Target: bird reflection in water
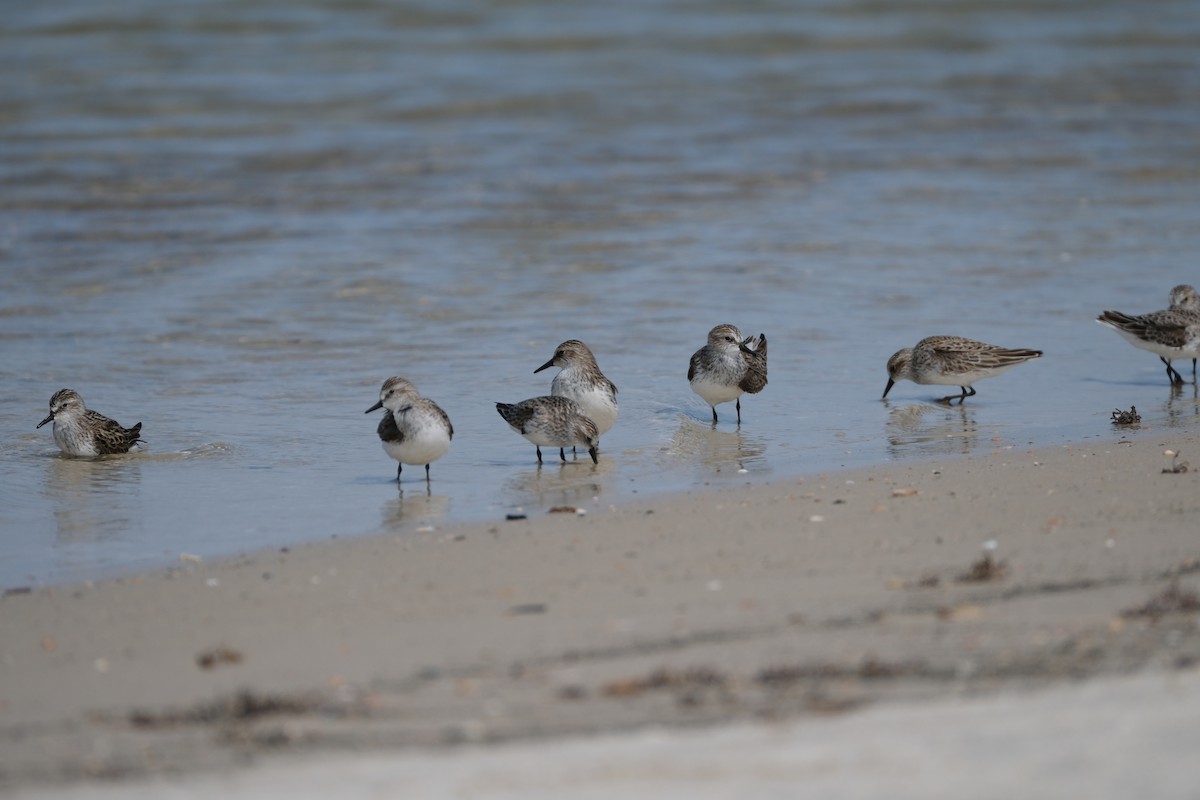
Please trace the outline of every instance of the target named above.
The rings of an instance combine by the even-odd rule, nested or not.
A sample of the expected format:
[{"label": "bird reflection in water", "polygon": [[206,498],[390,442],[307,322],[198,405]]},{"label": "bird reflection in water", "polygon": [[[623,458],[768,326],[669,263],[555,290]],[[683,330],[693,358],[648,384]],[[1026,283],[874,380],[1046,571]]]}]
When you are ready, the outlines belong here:
[{"label": "bird reflection in water", "polygon": [[140,506],[141,463],[136,456],[122,454],[89,459],[72,458],[57,456],[49,459],[45,494],[53,503],[59,542],[115,539],[123,537],[133,528]]},{"label": "bird reflection in water", "polygon": [[396,495],[383,504],[381,511],[383,529],[410,528],[414,526],[431,525],[445,518],[450,508],[450,499],[448,495],[432,494],[431,487],[427,484],[417,489],[406,492],[403,486],[398,486]]},{"label": "bird reflection in water", "polygon": [[979,443],[980,436],[974,409],[965,405],[945,406],[936,406],[928,404],[911,404],[890,410],[886,426],[889,452],[895,457],[905,456],[950,455],[969,454]]},{"label": "bird reflection in water", "polygon": [[555,463],[548,459],[545,464],[523,471],[508,480],[505,484],[507,499],[512,507],[525,508],[538,508],[560,506],[585,507],[593,503],[604,491],[604,486],[615,470],[615,458],[599,458],[598,463],[593,464],[587,454],[573,456],[568,452],[569,461]]},{"label": "bird reflection in water", "polygon": [[672,438],[666,452],[671,461],[701,465],[710,470],[716,471],[745,469],[763,460],[767,442],[761,436],[745,432],[740,427],[732,430],[697,424],[696,420],[684,417]]},{"label": "bird reflection in water", "polygon": [[1170,394],[1163,408],[1165,415],[1164,424],[1168,427],[1174,427],[1192,424],[1195,418],[1200,415],[1200,387],[1195,383],[1185,383],[1179,384],[1172,384],[1170,388]]}]

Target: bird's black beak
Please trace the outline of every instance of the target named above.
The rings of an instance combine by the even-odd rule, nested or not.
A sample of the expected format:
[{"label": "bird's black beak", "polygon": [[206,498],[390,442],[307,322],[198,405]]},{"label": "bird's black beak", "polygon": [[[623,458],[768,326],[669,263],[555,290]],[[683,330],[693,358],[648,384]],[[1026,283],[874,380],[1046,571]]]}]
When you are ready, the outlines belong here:
[{"label": "bird's black beak", "polygon": [[40,428],[50,422],[54,420],[54,415],[55,414],[51,413],[36,426],[36,428]]},{"label": "bird's black beak", "polygon": [[889,378],[886,388],[881,399],[886,399],[886,397],[891,388],[894,386],[895,382],[893,379]]},{"label": "bird's black beak", "polygon": [[592,459],[594,464],[598,464],[598,457],[596,447],[591,447],[588,452]]},{"label": "bird's black beak", "polygon": [[554,359],[552,358],[536,369],[534,371],[535,374],[541,371],[553,366]]},{"label": "bird's black beak", "polygon": [[382,408],[382,401],[380,401],[375,404],[366,410],[364,413],[370,413],[381,408]]}]

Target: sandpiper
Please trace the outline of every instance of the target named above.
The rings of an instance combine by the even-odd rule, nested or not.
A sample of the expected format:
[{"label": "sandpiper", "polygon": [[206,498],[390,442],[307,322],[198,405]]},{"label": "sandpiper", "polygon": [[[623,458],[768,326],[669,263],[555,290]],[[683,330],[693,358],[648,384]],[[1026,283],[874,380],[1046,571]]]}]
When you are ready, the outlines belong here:
[{"label": "sandpiper", "polygon": [[592,351],[581,341],[573,339],[559,344],[552,358],[533,371],[536,373],[554,366],[562,368],[551,382],[551,395],[575,400],[584,414],[594,422],[599,434],[605,434],[613,425],[618,415],[617,388],[600,370]]},{"label": "sandpiper", "polygon": [[[1170,294],[1169,303],[1171,309],[1193,312],[1200,314],[1200,294],[1192,285],[1182,284],[1173,288]],[[1193,356],[1193,382],[1195,383],[1197,376],[1197,358]]]},{"label": "sandpiper", "polygon": [[53,421],[53,433],[55,441],[64,454],[89,457],[127,452],[140,441],[141,421],[130,428],[125,428],[115,421],[97,412],[87,409],[81,396],[74,390],[65,388],[58,391],[49,399],[50,414],[35,427],[39,428]]},{"label": "sandpiper", "polygon": [[1165,365],[1169,380],[1174,386],[1184,382],[1181,374],[1171,365],[1175,358],[1191,358],[1193,362],[1193,380],[1196,380],[1196,360],[1200,355],[1200,297],[1191,285],[1182,284],[1173,288],[1170,294],[1170,308],[1141,315],[1130,315],[1117,311],[1106,310],[1097,317],[1097,322],[1113,329],[1136,347],[1156,353]]},{"label": "sandpiper", "polygon": [[895,383],[901,380],[910,380],[918,384],[931,385],[957,385],[962,389],[961,394],[940,398],[939,402],[949,403],[957,398],[961,405],[965,398],[976,394],[973,382],[998,375],[1016,365],[1043,355],[1042,351],[1029,349],[1010,349],[957,336],[932,336],[923,339],[914,347],[901,349],[891,356],[887,364],[889,378],[883,395],[884,399]]},{"label": "sandpiper", "polygon": [[401,377],[391,377],[384,382],[380,391],[380,400],[364,412],[370,413],[381,408],[386,409],[377,429],[384,451],[398,462],[396,478],[400,482],[403,464],[424,465],[427,483],[429,479],[430,463],[444,455],[448,451],[453,435],[453,428],[446,412],[430,399],[422,397],[412,383]]},{"label": "sandpiper", "polygon": [[543,463],[540,446],[560,448],[560,458],[565,462],[565,447],[586,447],[594,463],[598,463],[597,449],[599,442],[599,433],[595,422],[584,414],[581,408],[575,401],[565,397],[551,396],[541,396],[522,401],[516,404],[496,403],[497,411],[511,427],[535,445],[539,464]]},{"label": "sandpiper", "polygon": [[764,334],[743,338],[739,329],[733,325],[724,324],[714,327],[708,334],[707,344],[691,356],[688,377],[691,387],[712,408],[712,421],[714,425],[719,421],[715,405],[736,400],[737,421],[740,426],[740,396],[745,393],[759,393],[767,385],[767,340]]}]

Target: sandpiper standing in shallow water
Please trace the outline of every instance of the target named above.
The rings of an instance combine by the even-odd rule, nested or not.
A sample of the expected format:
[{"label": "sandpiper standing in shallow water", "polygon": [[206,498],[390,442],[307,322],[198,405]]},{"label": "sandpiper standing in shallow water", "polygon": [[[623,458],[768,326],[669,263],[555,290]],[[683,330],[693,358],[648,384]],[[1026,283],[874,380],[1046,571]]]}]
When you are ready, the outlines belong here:
[{"label": "sandpiper standing in shallow water", "polygon": [[595,422],[584,414],[581,408],[575,401],[565,397],[551,396],[541,396],[522,401],[516,404],[496,403],[497,411],[513,429],[535,445],[539,464],[543,463],[540,446],[560,448],[560,458],[565,462],[565,447],[585,446],[594,463],[598,463],[597,449],[599,442],[599,432]]},{"label": "sandpiper standing in shallow water", "polygon": [[724,324],[714,327],[708,334],[707,344],[691,356],[688,377],[691,387],[712,409],[712,421],[715,426],[719,420],[715,405],[736,400],[737,421],[740,426],[740,396],[745,393],[759,393],[767,385],[767,341],[764,334],[743,338],[739,329],[733,325]]},{"label": "sandpiper standing in shallow water", "polygon": [[[1174,310],[1180,310],[1200,314],[1200,294],[1192,285],[1182,284],[1172,288],[1169,300],[1170,308]],[[1197,373],[1197,357],[1193,357],[1193,382],[1196,383]]]},{"label": "sandpiper standing in shallow water", "polygon": [[560,371],[552,380],[551,395],[574,400],[580,407],[584,415],[594,422],[599,434],[605,434],[613,425],[618,415],[617,388],[600,370],[592,351],[581,341],[572,339],[562,342],[548,361],[534,370],[535,374],[553,366],[561,367]]},{"label": "sandpiper standing in shallow water", "polygon": [[379,402],[367,409],[366,414],[382,408],[386,409],[377,429],[384,451],[398,462],[396,481],[400,481],[403,464],[424,465],[427,483],[429,481],[430,463],[448,452],[454,430],[446,412],[430,399],[422,397],[412,383],[400,377],[390,377],[381,386]]},{"label": "sandpiper standing in shallow water", "polygon": [[1141,315],[1130,315],[1117,311],[1106,310],[1097,317],[1097,322],[1113,329],[1136,347],[1155,353],[1166,366],[1168,378],[1174,386],[1184,383],[1182,376],[1171,364],[1175,358],[1191,358],[1193,362],[1193,381],[1196,381],[1196,360],[1200,355],[1200,296],[1192,286],[1184,284],[1173,288],[1170,294],[1170,308]]},{"label": "sandpiper standing in shallow water", "polygon": [[933,336],[922,339],[915,347],[901,349],[891,356],[887,364],[889,377],[883,396],[884,400],[895,383],[903,379],[926,385],[958,385],[962,393],[941,398],[939,402],[951,402],[957,398],[961,405],[965,398],[976,394],[973,382],[998,375],[1016,365],[1043,355],[1042,351],[1029,349],[1009,349],[957,336]]},{"label": "sandpiper standing in shallow water", "polygon": [[75,390],[61,389],[52,396],[49,402],[50,414],[35,427],[39,428],[53,421],[53,436],[61,451],[67,455],[89,457],[127,452],[140,441],[141,421],[130,428],[125,428],[115,421],[85,407],[83,399]]}]

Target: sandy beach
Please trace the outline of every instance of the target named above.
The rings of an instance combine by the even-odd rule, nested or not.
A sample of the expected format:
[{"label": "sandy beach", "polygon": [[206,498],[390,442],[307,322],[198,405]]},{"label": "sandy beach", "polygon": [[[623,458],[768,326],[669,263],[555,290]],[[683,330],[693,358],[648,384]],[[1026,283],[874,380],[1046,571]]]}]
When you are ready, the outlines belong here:
[{"label": "sandy beach", "polygon": [[[1200,556],[1198,472],[1179,468],[1191,455],[1200,466],[1200,437],[1191,432],[1139,429],[1072,446],[1033,450],[1000,440],[985,454],[648,499],[620,508],[594,507],[404,535],[321,543],[216,562],[183,562],[172,570],[92,585],[10,590],[0,601],[0,787],[26,796],[199,787],[256,775],[290,775],[359,757],[438,772],[511,753],[514,765],[598,741],[595,758],[666,735],[735,776],[765,730],[799,730],[795,750],[775,744],[778,759],[805,759],[803,743],[859,741],[868,727],[875,759],[842,763],[829,773],[899,781],[909,729],[976,732],[933,759],[912,756],[929,772],[996,763],[985,733],[1000,724],[1022,743],[1005,757],[1037,760],[1041,774],[1075,774],[1101,765],[1112,790],[1177,786],[1189,767],[1188,748],[1162,745],[1196,738],[1198,693]],[[1148,748],[1144,759],[1111,760],[1112,743],[1135,741]],[[557,779],[576,788],[544,795],[587,797],[588,780],[569,781],[562,765]],[[1086,732],[1109,745],[1083,753],[1072,748]],[[506,796],[455,788],[422,796]]]}]

